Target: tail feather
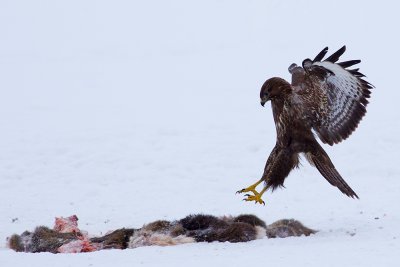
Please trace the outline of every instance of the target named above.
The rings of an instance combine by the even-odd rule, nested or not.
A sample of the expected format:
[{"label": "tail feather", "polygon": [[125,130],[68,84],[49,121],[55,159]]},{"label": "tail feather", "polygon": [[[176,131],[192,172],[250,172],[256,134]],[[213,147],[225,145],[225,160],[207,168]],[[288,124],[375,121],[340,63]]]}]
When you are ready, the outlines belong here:
[{"label": "tail feather", "polygon": [[357,194],[353,190],[345,181],[341,176],[334,166],[326,152],[322,148],[319,144],[315,152],[311,152],[310,158],[312,162],[321,174],[331,185],[335,186],[344,194],[350,197],[355,198],[359,198]]}]

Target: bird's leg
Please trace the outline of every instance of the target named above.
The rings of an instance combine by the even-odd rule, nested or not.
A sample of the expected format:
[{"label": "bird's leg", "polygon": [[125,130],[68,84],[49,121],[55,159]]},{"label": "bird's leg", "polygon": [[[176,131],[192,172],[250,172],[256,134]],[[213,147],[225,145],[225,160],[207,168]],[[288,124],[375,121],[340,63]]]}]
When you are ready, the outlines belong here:
[{"label": "bird's leg", "polygon": [[242,200],[249,201],[255,201],[255,205],[257,203],[265,205],[265,203],[261,198],[263,194],[267,191],[269,187],[267,186],[265,186],[258,194],[257,190],[255,194],[253,191],[254,195],[247,194],[244,196],[248,197]]},{"label": "bird's leg", "polygon": [[240,190],[235,193],[237,193],[241,194],[239,193],[251,192],[255,195],[259,194],[256,190],[256,188],[260,183],[264,181],[264,180],[262,177],[261,179],[252,185],[251,185],[248,187]]}]

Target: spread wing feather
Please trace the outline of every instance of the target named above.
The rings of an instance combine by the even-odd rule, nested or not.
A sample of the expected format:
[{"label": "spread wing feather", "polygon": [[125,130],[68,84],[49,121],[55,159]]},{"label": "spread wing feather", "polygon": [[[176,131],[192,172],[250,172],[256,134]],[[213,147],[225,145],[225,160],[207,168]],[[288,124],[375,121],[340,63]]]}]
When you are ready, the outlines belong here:
[{"label": "spread wing feather", "polygon": [[314,58],[313,62],[318,62],[322,60],[325,56],[328,51],[328,47],[326,47]]},{"label": "spread wing feather", "polygon": [[292,74],[292,86],[298,89],[294,91],[301,92],[298,97],[302,98],[311,119],[313,128],[317,133],[322,142],[332,145],[340,142],[350,136],[352,132],[356,129],[363,116],[365,115],[369,97],[373,86],[363,79],[364,75],[358,69],[346,69],[361,62],[360,60],[353,60],[336,63],[346,50],[345,45],[343,47],[323,61],[322,61],[329,48],[324,48],[315,58],[313,61],[306,59],[303,63],[303,68],[295,66],[290,69]]},{"label": "spread wing feather", "polygon": [[324,61],[327,61],[333,63],[337,62],[342,54],[343,55],[344,51],[345,53],[346,48],[344,45],[342,48],[341,48],[330,56]]}]

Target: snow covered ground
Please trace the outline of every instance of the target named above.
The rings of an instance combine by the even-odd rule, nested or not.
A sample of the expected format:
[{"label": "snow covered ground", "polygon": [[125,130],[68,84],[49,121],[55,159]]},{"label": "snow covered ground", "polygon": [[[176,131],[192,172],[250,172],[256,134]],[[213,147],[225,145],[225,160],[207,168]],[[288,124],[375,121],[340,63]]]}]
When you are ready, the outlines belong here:
[{"label": "snow covered ground", "polygon": [[[400,266],[400,169],[398,153],[400,144],[398,69],[400,40],[398,33],[400,4],[396,1],[228,1],[12,1],[5,0],[0,2],[0,260],[0,266],[189,266],[245,265],[280,266]],[[289,79],[288,65],[314,56],[326,45],[332,50],[340,48],[344,43],[348,49],[343,59],[362,59],[361,70],[375,86],[367,115],[356,132],[345,142],[334,147],[324,146],[344,178],[360,196],[360,200],[349,199],[332,187],[304,159],[302,168],[293,172],[286,182],[286,189],[264,194],[265,206],[242,202],[236,191],[258,179],[275,141],[275,130],[270,107],[263,109],[259,104],[259,88],[268,77],[277,76]],[[200,212],[216,215],[248,213],[256,214],[269,223],[282,218],[294,218],[321,232],[311,237],[264,239],[242,244],[221,243],[184,245],[173,247],[146,247],[122,251],[117,250],[73,255],[33,254],[16,253],[6,248],[6,237],[42,225],[52,225],[55,216],[78,215],[80,228],[95,234],[122,227],[137,227],[156,219],[174,219]]]}]

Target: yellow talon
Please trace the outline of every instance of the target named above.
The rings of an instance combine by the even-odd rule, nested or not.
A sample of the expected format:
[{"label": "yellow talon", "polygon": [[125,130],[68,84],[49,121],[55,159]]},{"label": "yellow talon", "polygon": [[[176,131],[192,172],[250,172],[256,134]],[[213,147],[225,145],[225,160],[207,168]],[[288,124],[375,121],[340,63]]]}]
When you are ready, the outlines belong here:
[{"label": "yellow talon", "polygon": [[257,190],[256,189],[257,186],[263,181],[265,180],[261,179],[254,184],[248,187],[238,191],[235,193],[240,193],[251,192],[255,195],[258,195],[259,194]]},{"label": "yellow talon", "polygon": [[248,197],[242,200],[249,201],[255,201],[255,205],[257,203],[265,205],[265,202],[261,199],[261,195],[259,194],[253,195],[248,195],[250,194],[246,195]]},{"label": "yellow talon", "polygon": [[266,188],[265,186],[259,194],[255,189],[254,192],[250,190],[248,190],[254,193],[254,195],[246,194],[246,198],[242,200],[249,201],[255,201],[255,205],[257,203],[265,205],[265,202],[261,199],[262,196],[268,188],[267,185]]}]

